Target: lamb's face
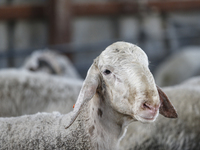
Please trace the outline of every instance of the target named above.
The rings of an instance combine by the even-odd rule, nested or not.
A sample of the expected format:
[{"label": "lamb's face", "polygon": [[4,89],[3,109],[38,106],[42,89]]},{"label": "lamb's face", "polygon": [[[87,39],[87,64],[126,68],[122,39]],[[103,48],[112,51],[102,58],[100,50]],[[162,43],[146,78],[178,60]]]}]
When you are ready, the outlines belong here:
[{"label": "lamb's face", "polygon": [[158,93],[153,77],[148,68],[148,59],[145,53],[138,47],[134,45],[128,43],[124,44],[124,43],[119,42],[110,46],[101,54],[99,58],[98,67],[102,75],[102,77],[106,86],[106,91],[111,100],[111,105],[114,109],[123,114],[129,115],[135,119],[144,122],[151,122],[155,120],[158,115],[159,111],[160,102]]}]

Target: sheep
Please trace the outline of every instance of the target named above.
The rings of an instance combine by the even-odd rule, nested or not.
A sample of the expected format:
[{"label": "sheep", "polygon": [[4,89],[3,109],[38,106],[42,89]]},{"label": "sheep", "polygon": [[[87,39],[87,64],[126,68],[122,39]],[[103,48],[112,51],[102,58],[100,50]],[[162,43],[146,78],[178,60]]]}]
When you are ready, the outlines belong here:
[{"label": "sheep", "polygon": [[46,49],[42,50],[38,50],[33,52],[26,60],[21,68],[35,72],[44,72],[44,73],[56,75],[63,76],[75,79],[81,79],[80,75],[78,73],[75,68],[67,57],[56,52],[52,50]]},{"label": "sheep", "polygon": [[195,150],[200,149],[200,127],[199,129],[200,121],[200,88],[199,86],[184,84],[162,88],[164,92],[168,95],[175,107],[178,113],[179,118],[175,120],[166,119],[161,116],[158,117],[156,121],[152,124],[147,125],[139,123],[130,125],[127,131],[126,135],[120,144],[122,150],[181,150]]},{"label": "sheep", "polygon": [[[46,49],[47,50],[39,50],[34,52],[26,61],[23,67],[19,69],[4,69],[0,71],[0,96],[1,94],[0,103],[0,117],[20,116],[26,114],[33,114],[41,111],[46,112],[58,111],[62,113],[67,113],[73,109],[73,105],[78,97],[78,94],[82,85],[82,80],[71,63],[66,57],[61,55],[57,53]],[[67,92],[63,92],[64,89]],[[64,98],[68,96],[68,99]]]},{"label": "sheep", "polygon": [[200,54],[200,48],[198,47],[193,47],[195,46],[191,47],[187,47],[183,49],[179,52],[175,54],[174,54],[168,58],[162,63],[159,65],[155,72],[155,79],[156,83],[162,87],[163,86],[168,86],[178,84],[191,77],[194,76],[200,75],[200,58],[199,60]]},{"label": "sheep", "polygon": [[181,85],[191,86],[195,87],[193,86],[200,86],[200,76],[194,76],[196,77],[189,78],[189,79],[184,81],[184,82],[181,83]]},{"label": "sheep", "polygon": [[73,109],[73,105],[76,101],[82,85],[82,80],[74,79],[46,74],[38,72],[36,73],[32,73],[29,71],[21,69],[1,69],[0,72],[0,116],[3,117],[18,116],[26,114],[33,114],[41,111],[46,112],[58,111],[62,113],[67,113]]},{"label": "sheep", "polygon": [[67,114],[51,113],[40,113],[33,115],[28,115],[12,118],[0,118],[0,149],[79,149],[98,150],[96,149],[107,150],[116,150],[119,141],[123,136],[125,134],[126,128],[131,122],[136,121],[149,123],[155,121],[159,113],[166,117],[173,118],[177,118],[177,113],[165,94],[160,88],[156,86],[154,79],[148,67],[148,59],[145,53],[138,47],[130,43],[122,42],[116,42],[105,49],[94,61],[89,69],[77,100],[73,111]]}]

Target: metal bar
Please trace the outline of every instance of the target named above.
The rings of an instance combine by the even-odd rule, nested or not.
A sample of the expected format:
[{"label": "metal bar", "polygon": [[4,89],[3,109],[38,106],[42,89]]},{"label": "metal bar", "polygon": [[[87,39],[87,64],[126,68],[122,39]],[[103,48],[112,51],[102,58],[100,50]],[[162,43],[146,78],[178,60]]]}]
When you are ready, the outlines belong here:
[{"label": "metal bar", "polygon": [[71,36],[71,4],[70,0],[50,0],[49,7],[48,6],[49,14],[48,19],[50,24],[49,31],[50,35],[49,40],[49,44],[59,44],[66,43],[70,42]]},{"label": "metal bar", "polygon": [[122,8],[121,9],[121,4],[117,2],[113,3],[114,2],[108,2],[106,3],[88,3],[78,4],[78,3],[73,5],[73,14],[76,16],[82,16],[99,15],[115,15],[120,13]]},{"label": "metal bar", "polygon": [[187,11],[196,10],[200,10],[200,0],[169,0],[171,1],[167,0],[169,1],[148,1],[147,4],[148,8],[157,10],[158,11],[168,12],[175,11]]},{"label": "metal bar", "polygon": [[130,13],[134,13],[138,11],[138,3],[136,2],[112,2],[96,3],[92,2],[94,3],[86,3],[80,4],[78,3],[73,5],[73,14],[76,16],[82,16],[105,15],[118,15]]},{"label": "metal bar", "polygon": [[26,19],[41,18],[45,18],[45,9],[44,5],[18,5],[20,6],[16,5],[12,5],[12,6],[7,5],[5,6],[0,6],[0,20],[9,20]]},{"label": "metal bar", "polygon": [[174,11],[184,11],[195,10],[199,10],[200,8],[200,1],[198,0],[185,0],[183,1],[177,0],[175,1],[149,1],[147,5],[148,5],[149,8],[155,9],[159,11],[169,12]]},{"label": "metal bar", "polygon": [[[141,4],[135,1],[133,2],[117,2],[87,3],[79,4],[81,3],[74,3],[70,5],[65,5],[63,1],[63,5],[57,7],[64,8],[61,12],[70,12],[75,16],[82,16],[103,15],[111,15],[128,14],[132,14],[140,11]],[[44,18],[45,18],[50,14],[48,9],[46,5],[13,5],[11,6],[8,5],[4,6],[0,6],[0,20],[4,20],[23,19]],[[147,1],[145,2],[143,7],[144,7],[148,10],[155,10],[164,12],[179,11],[181,11],[200,10],[200,0],[176,0],[164,1],[157,0],[153,1]],[[60,1],[62,0],[57,0]]]}]

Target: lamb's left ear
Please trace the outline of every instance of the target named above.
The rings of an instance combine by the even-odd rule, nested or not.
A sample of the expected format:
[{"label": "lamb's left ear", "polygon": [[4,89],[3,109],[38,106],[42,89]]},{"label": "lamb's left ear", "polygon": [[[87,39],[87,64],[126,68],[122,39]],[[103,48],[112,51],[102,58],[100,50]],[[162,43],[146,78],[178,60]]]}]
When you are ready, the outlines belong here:
[{"label": "lamb's left ear", "polygon": [[95,66],[95,61],[90,68],[87,73],[86,79],[85,79],[80,92],[77,100],[73,111],[73,115],[69,123],[66,127],[66,129],[71,126],[78,116],[83,105],[93,98],[93,97],[96,92],[96,90],[99,84],[99,72],[96,65]]},{"label": "lamb's left ear", "polygon": [[171,103],[169,99],[166,94],[162,91],[160,87],[157,86],[157,88],[159,95],[161,104],[159,109],[159,113],[164,116],[168,118],[177,118],[178,116],[176,111],[174,107]]}]

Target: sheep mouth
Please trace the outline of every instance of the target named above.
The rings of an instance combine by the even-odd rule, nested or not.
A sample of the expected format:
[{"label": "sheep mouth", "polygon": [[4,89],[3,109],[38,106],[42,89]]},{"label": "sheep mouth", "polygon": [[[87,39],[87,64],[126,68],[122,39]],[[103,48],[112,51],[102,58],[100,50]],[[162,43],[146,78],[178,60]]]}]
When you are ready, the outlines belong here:
[{"label": "sheep mouth", "polygon": [[142,118],[146,120],[147,120],[151,121],[152,119],[152,121],[156,119],[156,117],[140,117]]},{"label": "sheep mouth", "polygon": [[137,115],[135,118],[139,121],[145,123],[150,123],[155,121],[158,115],[159,114],[156,114],[154,115],[147,116],[143,115]]}]

